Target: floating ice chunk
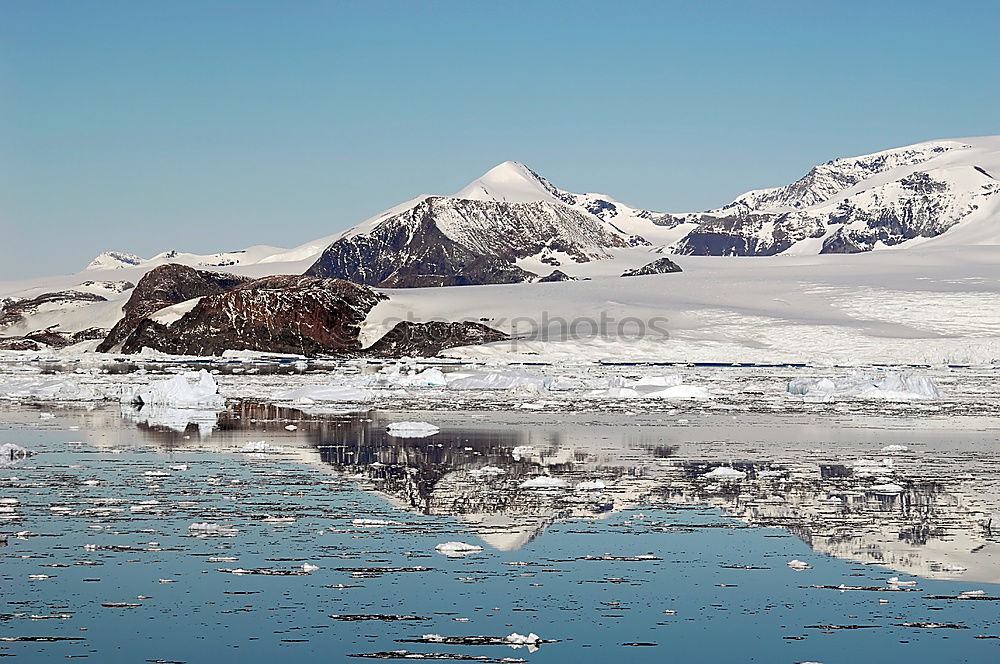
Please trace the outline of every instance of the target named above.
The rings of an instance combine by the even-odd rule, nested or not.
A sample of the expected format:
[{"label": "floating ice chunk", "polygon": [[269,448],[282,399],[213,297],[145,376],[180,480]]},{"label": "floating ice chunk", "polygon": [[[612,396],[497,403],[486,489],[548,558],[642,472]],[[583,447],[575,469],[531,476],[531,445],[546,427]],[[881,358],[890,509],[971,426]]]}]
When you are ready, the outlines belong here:
[{"label": "floating ice chunk", "polygon": [[375,400],[375,393],[367,389],[341,385],[328,385],[324,386],[307,386],[279,393],[276,398],[283,401],[290,401],[294,403],[310,404],[317,402],[369,402]]},{"label": "floating ice chunk", "polygon": [[659,376],[650,376],[641,378],[634,383],[635,386],[654,386],[669,387],[680,386],[683,382],[682,376],[674,374],[675,375]]},{"label": "floating ice chunk", "polygon": [[746,472],[729,467],[720,466],[705,474],[702,477],[710,479],[725,480],[738,480],[746,478],[747,474]]},{"label": "floating ice chunk", "polygon": [[362,518],[357,518],[352,522],[355,527],[381,527],[389,525],[397,525],[397,522],[386,520]]},{"label": "floating ice chunk", "polygon": [[941,397],[939,390],[931,379],[908,372],[886,372],[882,374],[871,374],[857,370],[845,377],[837,379],[804,377],[791,380],[787,386],[787,393],[824,400],[840,398],[861,398],[900,401],[915,399],[932,399]]},{"label": "floating ice chunk", "polygon": [[439,369],[432,367],[416,373],[403,373],[397,365],[390,370],[385,370],[377,377],[388,386],[397,387],[438,387],[447,385],[447,379],[445,374]]},{"label": "floating ice chunk", "polygon": [[531,446],[515,446],[511,452],[512,456],[515,461],[519,461],[523,458],[529,458],[535,454],[535,448]]},{"label": "floating ice chunk", "polygon": [[435,425],[426,422],[412,421],[390,423],[387,428],[389,435],[402,438],[421,438],[431,436],[439,432],[440,428]]},{"label": "floating ice chunk", "polygon": [[895,444],[891,444],[893,445],[888,445],[881,448],[879,452],[886,453],[905,452],[910,450],[907,446],[903,445]]},{"label": "floating ice chunk", "polygon": [[896,577],[892,577],[887,580],[887,585],[898,586],[916,586],[918,582],[914,581],[903,581]]},{"label": "floating ice chunk", "polygon": [[507,473],[504,469],[492,466],[483,466],[485,467],[470,470],[468,474],[473,477],[477,478],[490,477],[495,477]]},{"label": "floating ice chunk", "polygon": [[284,427],[286,430],[290,431],[294,431],[298,429],[298,427],[297,426],[293,424],[289,424]]},{"label": "floating ice chunk", "polygon": [[225,525],[206,522],[195,522],[188,526],[189,533],[199,536],[211,536],[215,535],[222,536],[230,536],[237,533],[239,529]]},{"label": "floating ice chunk", "polygon": [[437,552],[449,557],[457,557],[464,556],[483,551],[483,547],[476,545],[458,541],[452,541],[439,544],[434,548]]},{"label": "floating ice chunk", "polygon": [[812,569],[812,566],[806,562],[795,559],[788,561],[787,566],[797,571]]},{"label": "floating ice chunk", "polygon": [[527,635],[522,635],[515,632],[505,637],[505,641],[509,644],[516,647],[531,645],[538,645],[541,641],[540,637],[536,634],[532,632]]},{"label": "floating ice chunk", "polygon": [[320,567],[307,562],[302,565],[303,571],[310,573],[320,569]]},{"label": "floating ice chunk", "polygon": [[583,481],[576,484],[574,488],[581,491],[587,491],[602,490],[606,488],[606,484],[601,480],[588,481]]},{"label": "floating ice chunk", "polygon": [[871,491],[882,494],[898,494],[904,491],[903,487],[893,483],[887,483],[876,485],[871,487]]},{"label": "floating ice chunk", "polygon": [[225,401],[218,393],[218,386],[212,375],[204,369],[196,373],[190,372],[167,379],[153,382],[148,385],[122,390],[121,402],[142,405],[161,405],[176,408],[207,409],[218,409],[224,407]]},{"label": "floating ice chunk", "polygon": [[567,486],[567,483],[563,480],[558,478],[547,476],[539,476],[524,481],[520,484],[520,488],[562,488]]},{"label": "floating ice chunk", "polygon": [[459,374],[447,381],[447,388],[455,390],[508,390],[514,388],[528,386],[534,386],[540,389],[546,389],[550,380],[545,377],[525,372],[511,371],[503,371],[501,372],[479,373],[469,373]]},{"label": "floating ice chunk", "polygon": [[272,445],[264,441],[251,441],[244,444],[240,451],[243,453],[257,455],[279,454],[284,453],[285,449],[283,446]]},{"label": "floating ice chunk", "polygon": [[0,444],[0,467],[10,466],[25,459],[34,454],[32,451],[19,445],[10,443]]},{"label": "floating ice chunk", "polygon": [[665,389],[647,393],[645,397],[650,398],[679,399],[695,399],[699,400],[712,398],[710,392],[704,387],[689,385],[676,385]]}]

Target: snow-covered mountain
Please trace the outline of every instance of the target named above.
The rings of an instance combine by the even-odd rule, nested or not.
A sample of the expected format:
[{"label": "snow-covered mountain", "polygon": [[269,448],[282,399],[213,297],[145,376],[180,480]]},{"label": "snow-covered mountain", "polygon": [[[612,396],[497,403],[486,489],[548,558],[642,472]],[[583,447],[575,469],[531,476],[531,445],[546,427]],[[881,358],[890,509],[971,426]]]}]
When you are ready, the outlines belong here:
[{"label": "snow-covered mountain", "polygon": [[[615,249],[651,245],[650,241],[609,220],[620,216],[635,224],[637,214],[652,214],[616,204],[606,198],[581,198],[562,191],[521,163],[503,162],[452,196],[422,196],[350,229],[332,242],[307,272],[313,276],[336,277],[381,287],[411,287],[524,282],[547,276],[557,268],[611,258]],[[590,208],[596,205],[608,218],[595,215]]]},{"label": "snow-covered mountain", "polygon": [[956,227],[977,226],[980,241],[1000,243],[1000,137],[932,141],[857,157],[834,160],[811,169],[804,177],[787,186],[748,192],[724,207],[703,213],[677,216],[697,225],[672,248],[675,253],[699,255],[751,255],[857,253],[935,238]]}]

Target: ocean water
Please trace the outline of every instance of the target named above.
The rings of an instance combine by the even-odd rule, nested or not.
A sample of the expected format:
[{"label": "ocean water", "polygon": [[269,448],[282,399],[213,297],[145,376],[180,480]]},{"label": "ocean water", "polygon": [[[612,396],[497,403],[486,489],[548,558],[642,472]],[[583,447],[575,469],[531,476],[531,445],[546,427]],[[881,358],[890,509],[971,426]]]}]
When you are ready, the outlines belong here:
[{"label": "ocean water", "polygon": [[[425,438],[393,438],[384,424],[420,416],[413,413],[308,414],[288,409],[245,406],[235,412],[141,416],[116,409],[68,410],[9,409],[0,414],[0,442],[21,444],[36,454],[0,467],[0,534],[0,655],[31,663],[81,658],[96,662],[363,661],[364,657],[477,661],[584,662],[928,662],[995,661],[1000,652],[1000,597],[987,492],[996,430],[971,422],[960,437],[944,427],[908,422],[749,422],[706,418],[701,423],[489,414],[440,414],[441,433]],[[514,632],[550,641],[533,648],[444,642],[456,637],[506,637]],[[459,558],[436,552],[437,545],[454,540],[483,548]],[[718,481],[704,477],[720,466],[745,477]],[[522,487],[525,480],[549,477],[551,488]],[[880,450],[902,440],[911,449],[894,455]],[[794,559],[811,567],[798,571],[787,565]],[[214,532],[190,526],[207,523],[222,529]]]}]

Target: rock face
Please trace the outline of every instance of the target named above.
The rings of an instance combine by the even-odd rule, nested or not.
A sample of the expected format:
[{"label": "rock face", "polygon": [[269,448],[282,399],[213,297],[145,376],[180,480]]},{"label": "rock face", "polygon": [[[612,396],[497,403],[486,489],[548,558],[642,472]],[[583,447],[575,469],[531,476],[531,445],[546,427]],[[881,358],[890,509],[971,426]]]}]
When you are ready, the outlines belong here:
[{"label": "rock face", "polygon": [[854,253],[900,244],[916,238],[935,238],[979,211],[987,210],[1000,203],[1000,182],[987,170],[976,163],[980,158],[995,162],[997,147],[986,149],[956,141],[935,141],[853,158],[838,159],[816,167],[792,185],[771,189],[751,191],[720,209],[684,216],[685,222],[697,225],[675,245],[676,254],[760,256],[793,251],[800,253]]},{"label": "rock face", "polygon": [[136,285],[129,299],[123,307],[124,317],[116,324],[97,350],[101,352],[107,352],[125,342],[141,321],[154,312],[168,306],[180,303],[193,298],[222,293],[248,281],[246,278],[230,274],[200,270],[177,264],[166,264],[149,271]]},{"label": "rock face", "polygon": [[450,322],[436,321],[424,323],[417,323],[402,321],[365,351],[366,355],[378,357],[431,357],[449,348],[500,341],[509,338],[507,334],[476,322]]},{"label": "rock face", "polygon": [[0,328],[16,325],[22,322],[26,316],[49,310],[62,309],[99,302],[107,301],[107,298],[97,294],[74,290],[66,290],[57,292],[45,293],[33,298],[8,298],[0,309]]},{"label": "rock face", "polygon": [[664,257],[638,268],[627,270],[621,274],[622,277],[638,276],[681,272],[682,270],[679,266],[667,257]]},{"label": "rock face", "polygon": [[357,336],[368,311],[386,297],[366,287],[340,280],[300,276],[273,276],[243,283],[225,292],[202,296],[191,309],[175,320],[165,323],[146,316],[122,342],[122,352],[137,352],[145,347],[172,354],[219,355],[228,350],[243,350],[311,355],[326,354],[355,355],[362,349]]},{"label": "rock face", "polygon": [[573,281],[577,280],[576,278],[568,275],[558,269],[552,271],[549,275],[537,279],[537,283],[545,283],[569,281]]},{"label": "rock face", "polygon": [[307,271],[308,275],[346,279],[373,286],[397,288],[527,282],[538,276],[514,264],[519,260],[532,257],[556,267],[564,260],[579,263],[611,256],[606,249],[629,246],[629,240],[596,218],[557,201],[513,202],[463,199],[451,197],[425,197],[411,207],[386,217],[370,228],[350,231],[330,245]]}]

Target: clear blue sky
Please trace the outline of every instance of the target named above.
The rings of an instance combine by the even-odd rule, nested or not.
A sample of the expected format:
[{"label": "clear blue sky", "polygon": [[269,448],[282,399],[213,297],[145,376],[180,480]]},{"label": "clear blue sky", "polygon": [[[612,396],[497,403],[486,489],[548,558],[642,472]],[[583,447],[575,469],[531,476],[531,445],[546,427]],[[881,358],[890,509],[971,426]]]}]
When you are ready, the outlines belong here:
[{"label": "clear blue sky", "polygon": [[743,190],[791,182],[816,162],[934,138],[1000,133],[1000,2],[756,1],[710,2],[415,2],[99,1],[0,0],[0,279],[77,271],[104,248],[149,255],[167,249],[210,252],[261,243],[291,246],[341,229],[418,193],[451,193],[502,160],[521,160],[565,189],[603,192],[632,204],[672,212],[724,204]]}]

